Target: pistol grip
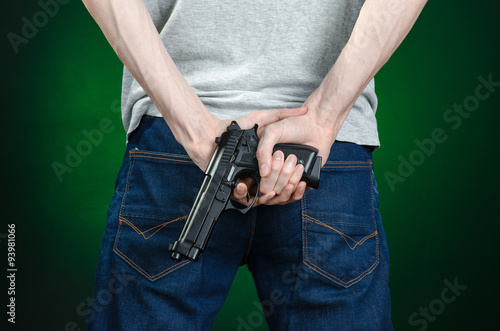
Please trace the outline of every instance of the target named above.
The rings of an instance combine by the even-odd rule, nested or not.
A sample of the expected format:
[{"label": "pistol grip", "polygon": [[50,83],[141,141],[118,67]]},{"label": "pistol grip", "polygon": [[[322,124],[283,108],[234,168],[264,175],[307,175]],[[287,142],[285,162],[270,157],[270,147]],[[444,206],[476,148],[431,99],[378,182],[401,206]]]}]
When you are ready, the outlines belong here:
[{"label": "pistol grip", "polygon": [[319,181],[321,168],[322,158],[318,156],[317,157],[318,151],[316,148],[310,146],[294,144],[276,144],[273,149],[273,153],[278,150],[283,151],[285,158],[289,156],[287,155],[294,154],[297,158],[297,163],[304,165],[304,172],[301,180],[306,182],[308,186],[317,189],[319,185]]}]

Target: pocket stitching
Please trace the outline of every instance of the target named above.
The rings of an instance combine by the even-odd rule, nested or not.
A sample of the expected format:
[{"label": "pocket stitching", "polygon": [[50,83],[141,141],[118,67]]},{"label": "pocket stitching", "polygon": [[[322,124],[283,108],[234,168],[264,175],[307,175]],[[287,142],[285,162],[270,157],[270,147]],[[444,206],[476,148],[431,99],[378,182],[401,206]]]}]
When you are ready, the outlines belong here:
[{"label": "pocket stitching", "polygon": [[[332,275],[315,264],[309,260],[307,246],[307,234],[306,237],[306,259],[305,264],[318,273],[331,281],[340,285],[344,287],[349,287],[357,283],[363,279],[367,275],[372,272],[379,262],[378,253],[378,231],[376,231],[371,235],[367,235],[372,237],[375,236],[377,241],[377,257],[374,263],[370,267],[355,278],[350,280],[351,281],[346,282]],[[306,231],[307,233],[307,222],[305,222]],[[368,240],[369,238],[364,237]]]},{"label": "pocket stitching", "polygon": [[191,261],[186,260],[177,264],[173,265],[170,267],[155,275],[151,276],[140,267],[131,260],[124,254],[118,249],[115,247],[113,250],[117,255],[124,259],[125,263],[126,262],[144,276],[151,281],[154,281],[175,270],[191,262]]},{"label": "pocket stitching", "polygon": [[[307,207],[306,197],[305,194],[301,200],[303,208],[302,219],[304,227],[303,234],[303,241],[306,245],[303,245],[303,257],[304,255],[303,263],[319,274],[337,284],[347,288],[361,281],[364,277],[372,272],[379,264],[379,241],[378,230],[376,222],[373,189],[373,185],[374,175],[372,170],[370,174],[370,194],[371,200],[372,220],[375,231],[373,232],[376,242],[375,257],[376,257],[375,261],[370,267],[355,278],[347,282],[341,280],[317,266],[309,260],[308,253],[308,239],[307,232],[308,234],[307,226],[308,220],[305,218],[315,219],[307,214]],[[362,168],[371,168],[372,162],[365,162],[371,166],[365,166]],[[348,166],[336,167],[339,168],[353,168]],[[351,164],[349,163],[340,163],[343,164]],[[360,169],[360,166],[356,167]]]},{"label": "pocket stitching", "polygon": [[[122,228],[122,223],[121,218],[126,219],[122,217],[125,201],[129,190],[132,171],[134,167],[135,163],[135,158],[139,157],[161,159],[179,162],[184,162],[189,163],[188,161],[154,157],[150,156],[142,155],[135,155],[136,153],[155,154],[159,154],[161,153],[146,152],[140,151],[142,152],[132,151],[129,151],[130,163],[129,172],[128,170],[126,188],[122,200],[118,220],[119,223],[117,232],[114,243],[113,250],[114,252],[133,268],[144,276],[151,281],[154,281],[166,275],[167,274],[176,270],[192,261],[186,260],[181,262],[173,265],[166,269],[155,275],[150,275],[134,262],[127,256],[117,248],[117,246],[120,236]],[[183,217],[179,217],[173,221],[179,220]]]},{"label": "pocket stitching", "polygon": [[[130,227],[138,234],[142,235],[145,240],[147,240],[153,236],[164,227],[169,224],[178,221],[182,219],[186,219],[188,215],[186,215],[169,221],[165,222],[147,230],[148,231],[142,231],[137,228],[137,226],[130,221],[123,217],[119,217],[120,222],[125,222]],[[157,227],[159,227],[155,232],[147,237],[144,234]]]},{"label": "pocket stitching", "polygon": [[[360,246],[367,240],[377,235],[378,231],[376,230],[372,233],[367,235],[361,240],[359,242],[339,230],[335,229],[335,228],[316,219],[308,215],[304,215],[304,217],[308,219],[310,221],[315,223],[319,225],[330,229],[334,231],[341,236],[349,247],[353,250],[359,245]],[[356,243],[353,248],[346,239],[346,237],[352,240],[352,241]]]},{"label": "pocket stitching", "polygon": [[[117,234],[114,245],[113,251],[127,262],[131,266],[144,276],[150,280],[154,281],[175,270],[191,262],[192,261],[186,260],[181,262],[173,265],[155,275],[150,275],[145,271],[125,254],[118,249],[117,246],[121,232],[122,228],[123,221],[121,216],[119,222],[119,226]],[[184,216],[168,222],[167,224],[181,219],[186,216]],[[155,233],[159,231],[159,228]],[[154,235],[153,233],[150,237]]]}]

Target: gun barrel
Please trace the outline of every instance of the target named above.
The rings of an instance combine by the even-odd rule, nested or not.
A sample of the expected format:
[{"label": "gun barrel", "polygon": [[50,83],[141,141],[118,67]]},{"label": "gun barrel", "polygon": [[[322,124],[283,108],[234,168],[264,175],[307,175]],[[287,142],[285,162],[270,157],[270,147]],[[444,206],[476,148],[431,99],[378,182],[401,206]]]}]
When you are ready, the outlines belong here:
[{"label": "gun barrel", "polygon": [[228,203],[232,188],[231,183],[226,180],[225,175],[229,167],[228,167],[237,147],[239,137],[237,131],[226,131],[221,137],[205,173],[205,177],[182,231],[177,241],[170,245],[171,258],[178,261],[183,257],[193,261],[197,260],[200,254],[204,249],[215,224],[221,213]]}]

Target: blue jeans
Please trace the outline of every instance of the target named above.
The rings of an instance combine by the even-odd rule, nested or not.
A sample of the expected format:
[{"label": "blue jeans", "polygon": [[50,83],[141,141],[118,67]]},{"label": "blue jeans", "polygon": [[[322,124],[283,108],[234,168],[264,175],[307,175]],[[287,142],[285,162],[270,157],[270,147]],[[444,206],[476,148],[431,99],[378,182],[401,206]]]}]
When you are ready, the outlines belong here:
[{"label": "blue jeans", "polygon": [[[235,211],[224,212],[218,221],[206,248],[198,262],[176,262],[170,259],[169,244],[178,238],[204,175],[189,158],[181,145],[177,143],[163,119],[145,117],[130,139],[116,183],[116,189],[109,210],[104,236],[100,250],[93,301],[88,319],[88,330],[209,330],[226,297],[238,267],[245,263],[253,276],[266,319],[270,330],[391,330],[390,311],[388,249],[378,207],[378,194],[374,174],[370,148],[342,142],[334,144],[328,161],[322,170],[319,190],[308,190],[301,201],[282,206],[258,206],[245,215]],[[239,330],[252,330],[252,321],[240,320]]]}]

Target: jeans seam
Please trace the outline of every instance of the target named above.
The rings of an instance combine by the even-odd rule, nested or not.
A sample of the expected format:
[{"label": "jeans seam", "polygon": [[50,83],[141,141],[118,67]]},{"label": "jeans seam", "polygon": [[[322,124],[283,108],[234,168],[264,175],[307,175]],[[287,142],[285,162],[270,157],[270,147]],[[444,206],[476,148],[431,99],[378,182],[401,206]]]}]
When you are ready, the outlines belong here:
[{"label": "jeans seam", "polygon": [[161,220],[165,220],[165,217],[154,216],[138,214],[126,213],[124,213],[119,216],[121,217],[133,217],[146,219]]},{"label": "jeans seam", "polygon": [[125,205],[125,201],[129,190],[131,174],[135,163],[135,159],[134,155],[130,152],[129,151],[129,155],[130,163],[129,170],[127,176],[127,181],[126,186],[122,200],[120,208],[119,217],[122,216],[123,209]]},{"label": "jeans seam", "polygon": [[242,265],[246,264],[247,259],[251,251],[253,244],[253,240],[255,232],[256,220],[256,212],[255,208],[251,208],[251,215],[250,222],[248,227],[247,238],[242,258],[240,265]]},{"label": "jeans seam", "polygon": [[129,151],[131,152],[129,153],[135,157],[139,157],[152,159],[156,159],[185,163],[194,164],[194,163],[188,156],[178,155],[163,153],[152,152],[140,151]]},{"label": "jeans seam", "polygon": [[[370,192],[371,200],[372,214],[372,218],[375,230],[378,234],[378,228],[376,220],[375,206],[374,187],[374,177],[373,166],[372,164],[372,169],[370,172]],[[376,263],[375,267],[378,265],[379,261],[379,237],[378,235],[375,237],[376,241]]]},{"label": "jeans seam", "polygon": [[155,155],[169,157],[182,158],[191,160],[190,159],[190,157],[186,155],[179,155],[171,153],[165,152],[158,152],[146,150],[142,150],[137,149],[129,151],[132,154],[139,154]]},{"label": "jeans seam", "polygon": [[356,161],[344,162],[330,161],[326,162],[322,169],[325,168],[371,168],[373,164],[374,163],[370,160],[371,161]]}]

